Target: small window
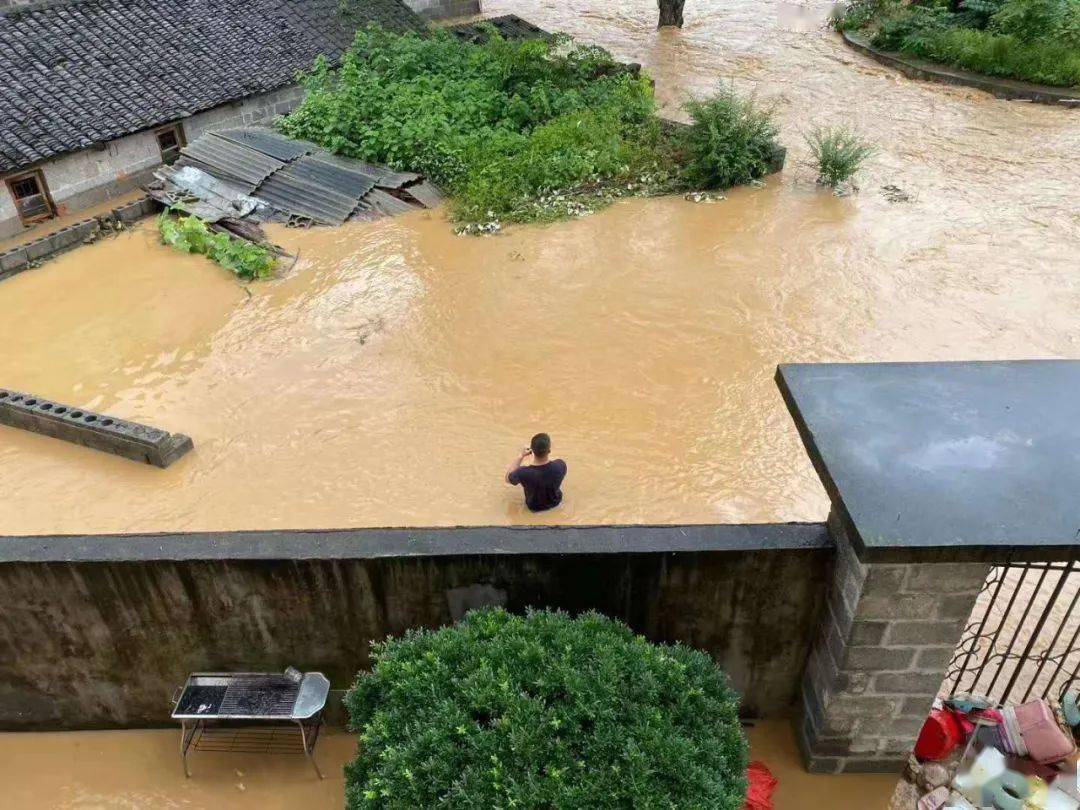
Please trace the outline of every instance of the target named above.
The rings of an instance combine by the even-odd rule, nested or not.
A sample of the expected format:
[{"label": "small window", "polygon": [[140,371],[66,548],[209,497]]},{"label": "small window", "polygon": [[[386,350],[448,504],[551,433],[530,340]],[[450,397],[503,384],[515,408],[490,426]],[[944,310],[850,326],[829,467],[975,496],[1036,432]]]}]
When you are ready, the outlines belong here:
[{"label": "small window", "polygon": [[181,149],[185,144],[182,127],[179,123],[172,126],[159,130],[155,133],[158,141],[162,162],[167,165],[173,163],[179,158]]},{"label": "small window", "polygon": [[47,191],[43,175],[40,170],[8,178],[6,182],[20,218],[24,225],[29,225],[55,216],[55,209]]}]

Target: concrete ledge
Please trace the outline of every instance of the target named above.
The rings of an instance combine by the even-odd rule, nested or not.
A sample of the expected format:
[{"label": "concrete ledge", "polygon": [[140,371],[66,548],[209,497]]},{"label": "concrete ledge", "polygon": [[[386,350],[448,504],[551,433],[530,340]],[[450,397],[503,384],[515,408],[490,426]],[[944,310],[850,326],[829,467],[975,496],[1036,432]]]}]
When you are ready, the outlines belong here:
[{"label": "concrete ledge", "polygon": [[881,63],[897,70],[909,78],[975,88],[992,94],[999,98],[1010,100],[1020,100],[1080,108],[1080,89],[1054,87],[1010,79],[983,75],[964,70],[922,60],[899,53],[881,51],[875,48],[862,36],[845,31],[841,34],[847,45]]},{"label": "concrete ledge", "polygon": [[833,504],[833,509],[862,563],[904,563],[1054,561],[1071,559],[1076,549],[1080,512],[1075,496],[1080,476],[1075,460],[1080,451],[1080,429],[1074,417],[1076,396],[1080,391],[1080,361],[1062,360],[958,362],[780,364],[775,379],[813,464]]},{"label": "concrete ledge", "polygon": [[32,432],[161,467],[167,467],[193,448],[192,439],[182,434],[171,434],[163,430],[57,403],[30,394],[0,389],[0,423]]},{"label": "concrete ledge", "polygon": [[0,563],[28,562],[119,562],[279,560],[353,560],[448,556],[580,555],[763,551],[831,549],[832,545],[823,523],[791,524],[535,527],[365,528],[318,531],[302,530],[0,537]]}]

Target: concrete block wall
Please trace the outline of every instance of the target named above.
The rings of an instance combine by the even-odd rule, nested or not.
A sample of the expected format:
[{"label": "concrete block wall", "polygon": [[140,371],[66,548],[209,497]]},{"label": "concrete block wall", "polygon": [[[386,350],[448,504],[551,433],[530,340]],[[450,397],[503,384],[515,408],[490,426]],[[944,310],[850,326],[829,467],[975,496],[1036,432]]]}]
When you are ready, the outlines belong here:
[{"label": "concrete block wall", "polygon": [[[113,140],[100,149],[89,149],[61,156],[40,166],[47,186],[60,216],[127,193],[149,182],[155,169],[161,164],[159,147],[153,129]],[[277,117],[288,113],[301,102],[304,92],[300,86],[292,85],[276,91],[216,107],[181,120],[186,137],[189,142],[206,132],[247,125],[268,123]],[[24,229],[7,188],[0,187],[0,238],[15,235]]]},{"label": "concrete block wall", "polygon": [[406,4],[420,16],[426,19],[444,19],[476,15],[481,13],[481,7],[480,0],[405,0]]},{"label": "concrete block wall", "polygon": [[900,771],[924,722],[978,594],[991,568],[989,563],[946,563],[866,564],[859,559],[835,513],[829,518],[829,530],[836,546],[835,564],[820,635],[811,652],[802,687],[802,717],[798,733],[808,769],[819,773]]},{"label": "concrete block wall", "polygon": [[161,725],[168,722],[169,695],[192,671],[279,671],[288,665],[324,672],[337,690],[346,688],[369,663],[369,641],[420,627],[438,627],[459,619],[467,609],[494,604],[518,612],[530,607],[558,608],[574,613],[592,609],[621,620],[654,641],[684,643],[713,655],[742,696],[742,711],[749,717],[792,716],[810,643],[817,627],[832,553],[821,525],[708,526],[409,529],[0,538],[0,687],[0,730]]},{"label": "concrete block wall", "polygon": [[107,214],[86,219],[49,232],[45,235],[0,254],[0,281],[25,270],[50,257],[96,239],[104,229],[111,230],[116,222],[126,225],[159,211],[161,206],[147,196],[114,209]]}]

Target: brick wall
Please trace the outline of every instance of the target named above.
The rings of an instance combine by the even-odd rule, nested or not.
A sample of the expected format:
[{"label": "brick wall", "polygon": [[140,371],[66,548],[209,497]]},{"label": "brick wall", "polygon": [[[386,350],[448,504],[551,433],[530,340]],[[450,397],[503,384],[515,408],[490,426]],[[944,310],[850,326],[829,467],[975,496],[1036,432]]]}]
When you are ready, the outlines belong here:
[{"label": "brick wall", "polygon": [[443,19],[475,15],[481,12],[480,0],[405,0],[406,5],[413,9],[417,14],[426,19]]},{"label": "brick wall", "polygon": [[836,545],[835,565],[820,636],[811,653],[802,689],[803,712],[800,737],[809,770],[817,772],[856,772],[901,770],[938,689],[978,593],[991,567],[985,563],[958,563],[866,564],[859,560],[835,514],[830,516],[829,529]]}]

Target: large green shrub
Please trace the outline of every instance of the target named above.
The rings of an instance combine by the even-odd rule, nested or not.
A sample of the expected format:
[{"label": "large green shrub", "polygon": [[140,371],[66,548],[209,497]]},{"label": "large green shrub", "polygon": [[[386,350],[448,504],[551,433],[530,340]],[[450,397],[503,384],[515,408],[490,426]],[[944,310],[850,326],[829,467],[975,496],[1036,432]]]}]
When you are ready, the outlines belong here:
[{"label": "large green shrub", "polygon": [[778,128],[773,119],[772,110],[760,106],[753,97],[739,97],[733,90],[721,87],[716,95],[707,99],[690,101],[684,106],[693,121],[686,132],[686,144],[684,176],[692,186],[700,188],[725,188],[751,182],[767,174],[777,148]]},{"label": "large green shrub", "polygon": [[283,130],[292,136],[313,140],[339,153],[423,173],[452,193],[455,213],[465,221],[543,219],[533,202],[552,191],[602,182],[620,183],[655,167],[656,115],[650,83],[621,69],[603,49],[539,40],[505,41],[492,29],[484,44],[463,43],[444,31],[424,37],[373,28],[359,32],[337,71],[321,59],[304,81],[308,94],[301,107],[284,121]]},{"label": "large green shrub", "polygon": [[[727,92],[719,103],[736,113],[707,141],[694,134],[688,147],[676,131],[661,126],[649,81],[626,70],[601,48],[577,46],[566,40],[505,41],[492,28],[484,44],[463,43],[444,31],[424,37],[372,28],[359,33],[337,70],[321,59],[303,80],[308,92],[303,104],[282,123],[286,134],[316,142],[345,155],[424,173],[451,194],[453,214],[466,223],[545,220],[593,209],[616,195],[673,191],[691,182],[700,187],[729,186],[761,175],[763,138],[775,135],[775,127],[762,132],[759,115]],[[684,177],[676,161],[685,152],[692,156],[692,168]],[[721,110],[701,107],[697,116],[716,122]]]},{"label": "large green shrub", "polygon": [[537,808],[600,810],[604,808],[690,808],[740,810],[744,799],[747,746],[737,718],[737,697],[714,662],[700,651],[649,643],[619,623],[592,613],[574,619],[563,613],[531,612],[524,617],[492,609],[469,613],[458,626],[414,633],[373,646],[373,672],[361,674],[346,699],[353,729],[360,732],[358,756],[346,769],[347,808]]}]

